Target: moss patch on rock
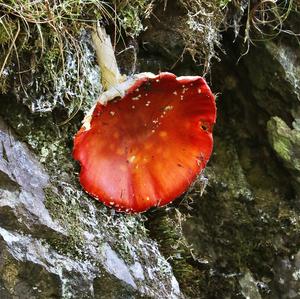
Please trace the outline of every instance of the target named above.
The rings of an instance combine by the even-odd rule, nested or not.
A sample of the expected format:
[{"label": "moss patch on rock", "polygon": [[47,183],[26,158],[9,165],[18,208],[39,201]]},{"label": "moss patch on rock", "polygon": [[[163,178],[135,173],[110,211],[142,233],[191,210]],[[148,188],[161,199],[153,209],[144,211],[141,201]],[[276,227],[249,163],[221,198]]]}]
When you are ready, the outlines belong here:
[{"label": "moss patch on rock", "polygon": [[278,117],[274,117],[269,120],[267,125],[268,131],[269,140],[272,147],[278,156],[283,162],[286,167],[294,178],[295,182],[298,186],[297,189],[300,188],[300,146],[300,133],[298,129],[291,129],[283,120]]}]

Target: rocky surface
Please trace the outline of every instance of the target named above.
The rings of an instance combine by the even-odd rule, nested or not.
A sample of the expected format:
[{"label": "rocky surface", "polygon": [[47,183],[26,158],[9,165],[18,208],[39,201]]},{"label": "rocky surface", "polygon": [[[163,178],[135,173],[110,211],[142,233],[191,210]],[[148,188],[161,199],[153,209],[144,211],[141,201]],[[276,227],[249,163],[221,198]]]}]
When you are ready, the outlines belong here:
[{"label": "rocky surface", "polygon": [[[128,216],[127,220],[120,218],[116,219],[108,214],[104,217],[98,217],[96,208],[92,202],[86,204],[84,211],[78,213],[73,221],[79,222],[74,225],[66,215],[61,215],[65,221],[54,219],[49,211],[49,201],[47,206],[47,196],[55,189],[47,172],[25,144],[19,141],[12,129],[7,126],[4,121],[0,118],[0,213],[1,217],[0,224],[0,298],[133,298],[143,296],[181,298],[179,287],[168,263],[160,254],[155,243],[141,233],[135,235],[134,226],[138,225],[134,217]],[[116,241],[113,236],[105,235],[105,229],[114,231],[121,230],[123,235],[122,248],[116,249]],[[70,201],[75,200],[69,193]],[[59,204],[66,204],[62,200]],[[46,188],[48,195],[44,194]],[[114,229],[115,224],[119,227]],[[119,251],[123,251],[122,256]]]},{"label": "rocky surface", "polygon": [[[208,68],[212,46],[222,42],[223,51],[218,52],[220,61],[212,60],[211,73],[206,77],[217,96],[218,120],[214,131],[215,141],[214,152],[205,172],[184,195],[167,207],[150,211],[142,215],[123,215],[106,208],[83,192],[78,182],[78,165],[71,159],[73,136],[80,126],[84,110],[88,109],[101,90],[101,85],[94,86],[100,79],[87,30],[80,36],[84,71],[80,70],[76,52],[68,51],[66,68],[61,72],[51,72],[55,80],[47,86],[48,71],[56,68],[57,53],[47,52],[47,67],[26,77],[23,86],[16,80],[15,96],[10,88],[7,94],[0,97],[0,179],[0,298],[224,298],[300,299],[300,174],[300,121],[299,44],[297,38],[290,33],[299,29],[299,15],[296,10],[285,20],[282,34],[273,31],[272,39],[263,38],[247,51],[237,33],[244,31],[242,24],[249,1],[221,1],[224,8],[231,2],[234,28],[220,35],[216,29],[220,24],[224,10],[211,1],[195,1],[181,0],[184,9],[179,11],[177,4],[164,1],[165,7],[157,6],[152,17],[143,24],[149,29],[138,37],[132,33],[130,50],[118,50],[118,58],[123,70],[154,71],[172,71],[178,75],[198,75]],[[190,47],[202,24],[204,28],[206,44],[200,57],[201,67],[189,56],[182,55],[188,41]],[[125,10],[123,20],[138,21],[139,33],[142,27],[137,14],[132,20],[132,10]],[[12,68],[3,73],[7,77],[6,84],[0,84],[1,90],[6,92]],[[188,50],[191,54],[201,46],[201,42]],[[207,36],[209,26],[213,26],[213,35]],[[6,45],[8,37],[4,40],[0,33],[0,43]],[[33,87],[26,97],[26,87]],[[78,80],[78,76],[85,76],[83,81]],[[209,17],[215,13],[215,20]]]},{"label": "rocky surface", "polygon": [[[202,196],[203,186],[200,182],[196,182],[189,192],[178,201],[178,205],[162,213],[152,214],[149,223],[154,237],[160,240],[161,250],[167,253],[169,244],[173,246],[171,264],[182,288],[190,298],[300,298],[299,272],[298,259],[300,243],[299,168],[299,129],[297,125],[299,108],[299,45],[295,37],[281,35],[277,39],[258,42],[243,56],[243,44],[239,39],[232,45],[233,35],[226,33],[223,42],[226,54],[220,56],[221,61],[213,65],[211,74],[213,91],[221,93],[217,98],[218,118],[214,133],[215,139],[214,152],[205,173],[208,179],[208,184]],[[175,246],[178,238],[182,246]]]}]

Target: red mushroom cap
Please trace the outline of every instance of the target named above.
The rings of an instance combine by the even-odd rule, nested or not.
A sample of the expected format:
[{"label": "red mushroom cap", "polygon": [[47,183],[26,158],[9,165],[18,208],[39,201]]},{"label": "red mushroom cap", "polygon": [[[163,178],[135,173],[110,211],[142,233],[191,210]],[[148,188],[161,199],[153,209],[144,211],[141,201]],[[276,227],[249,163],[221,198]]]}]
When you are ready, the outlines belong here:
[{"label": "red mushroom cap", "polygon": [[81,163],[80,182],[84,189],[90,194],[109,206],[115,207],[118,211],[133,212],[142,212],[154,206],[164,206],[186,191],[189,186],[205,166],[211,154],[213,144],[212,129],[216,119],[216,109],[214,97],[204,79],[198,76],[191,76],[177,77],[170,73],[161,73],[156,76],[142,73],[125,92],[123,97],[115,98],[104,105],[98,102],[89,118],[89,122],[84,124],[75,137],[73,157]]}]

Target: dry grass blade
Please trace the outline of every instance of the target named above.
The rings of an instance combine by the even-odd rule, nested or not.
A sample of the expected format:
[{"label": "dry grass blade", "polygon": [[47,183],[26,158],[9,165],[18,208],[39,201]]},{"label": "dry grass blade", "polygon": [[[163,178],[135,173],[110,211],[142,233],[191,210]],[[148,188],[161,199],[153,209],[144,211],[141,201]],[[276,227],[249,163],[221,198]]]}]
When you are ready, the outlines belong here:
[{"label": "dry grass blade", "polygon": [[[0,77],[2,76],[3,72],[8,60],[10,55],[11,55],[12,51],[15,46],[16,41],[20,32],[20,24],[18,20],[17,22],[17,31],[15,35],[11,39],[11,44],[6,55],[3,63],[0,70]],[[8,35],[11,36],[12,34],[13,33],[9,31],[2,20],[1,18],[0,22],[2,23],[3,27]]]}]

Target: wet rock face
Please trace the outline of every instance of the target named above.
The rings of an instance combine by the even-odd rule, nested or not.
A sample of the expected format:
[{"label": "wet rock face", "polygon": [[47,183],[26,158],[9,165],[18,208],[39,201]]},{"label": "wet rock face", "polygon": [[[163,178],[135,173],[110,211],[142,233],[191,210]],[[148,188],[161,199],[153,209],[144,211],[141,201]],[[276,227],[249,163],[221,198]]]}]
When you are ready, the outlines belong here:
[{"label": "wet rock face", "polygon": [[221,56],[221,62],[214,65],[212,70],[213,90],[222,92],[217,100],[218,112],[217,124],[214,129],[214,150],[205,172],[209,182],[202,197],[201,186],[196,182],[191,190],[180,200],[177,213],[171,209],[164,215],[163,220],[154,220],[151,228],[164,238],[163,249],[167,250],[169,241],[180,237],[180,243],[184,245],[174,250],[171,261],[178,279],[189,297],[213,298],[300,298],[298,257],[300,244],[299,191],[299,151],[300,147],[299,130],[299,45],[294,37],[280,38],[259,43],[237,62],[240,57],[241,51],[237,44],[233,46],[229,35],[225,35],[223,40],[227,55]]},{"label": "wet rock face", "polygon": [[[203,184],[199,179],[185,195],[168,207],[147,213],[147,233],[144,228],[145,218],[137,216],[115,214],[85,194],[78,184],[78,167],[71,158],[72,139],[80,124],[80,112],[71,120],[66,121],[66,113],[61,117],[55,105],[33,101],[35,111],[53,111],[43,115],[32,115],[11,97],[0,97],[0,113],[10,127],[0,121],[0,298],[138,298],[142,296],[153,298],[182,298],[182,292],[191,298],[248,298],[287,299],[299,297],[300,246],[299,165],[300,131],[299,78],[299,44],[289,37],[260,42],[236,63],[242,51],[226,33],[223,42],[227,55],[220,54],[221,62],[214,64],[212,72],[212,90],[221,93],[218,100],[218,120],[214,131],[215,141],[214,152],[206,170],[208,185],[203,194]],[[176,13],[165,28],[155,21],[141,37],[139,57],[128,65],[128,58],[124,60],[124,70],[132,70],[136,62],[140,70],[167,70],[177,61],[184,45],[182,35],[174,33],[172,22],[178,19]],[[91,105],[101,88],[97,84],[95,90],[76,85],[83,93],[84,102],[82,110]],[[178,75],[199,73],[199,69],[188,59],[188,63],[178,63],[173,71]],[[85,74],[92,84],[100,79],[93,63],[87,62]],[[68,79],[69,85],[76,74],[74,61],[69,56],[71,69]],[[296,14],[291,24],[291,30],[298,31],[300,18]],[[60,96],[66,85],[62,80],[58,90]],[[21,137],[32,149],[19,142]],[[66,93],[73,96],[74,92],[68,88]],[[243,1],[242,11],[249,1]],[[88,50],[88,62],[93,54]],[[36,99],[27,98],[27,104]],[[57,123],[68,123],[58,127]],[[37,94],[44,94],[40,89]]]},{"label": "wet rock face", "polygon": [[0,118],[0,199],[0,210],[1,218],[0,223],[2,228],[7,229],[16,229],[21,232],[27,233],[39,237],[44,237],[54,230],[59,234],[64,230],[52,220],[44,204],[44,194],[43,189],[49,182],[49,178],[36,159],[22,143],[16,140],[10,129],[5,125],[4,120]]},{"label": "wet rock face", "polygon": [[275,116],[269,120],[267,125],[269,140],[272,147],[278,156],[283,162],[285,166],[289,171],[294,179],[294,186],[298,194],[300,191],[300,131],[298,127],[292,129],[280,118]]},{"label": "wet rock face", "polygon": [[[299,64],[300,60],[299,45],[295,37],[282,34],[279,38],[261,43],[258,48],[252,49],[244,60],[245,71],[249,77],[249,84],[251,87],[251,93],[255,101],[258,105],[266,114],[267,125],[265,126],[269,142],[273,150],[293,179],[293,186],[299,198],[300,183],[299,182],[299,161],[300,131],[300,68]],[[292,13],[285,26],[294,32],[296,27],[300,25],[298,16]],[[260,69],[255,68],[259,63]]]},{"label": "wet rock face", "polygon": [[[181,297],[178,284],[172,273],[169,265],[160,254],[155,243],[142,234],[130,235],[130,228],[138,225],[133,218],[127,219],[114,219],[104,211],[100,218],[92,201],[78,210],[76,216],[77,228],[72,221],[72,216],[62,215],[65,220],[53,218],[53,203],[49,205],[49,197],[58,192],[53,180],[25,144],[19,141],[12,129],[7,126],[2,118],[0,120],[0,298],[6,298],[135,298],[142,295],[153,297],[169,297],[177,298]],[[119,238],[123,240],[118,248],[115,237],[109,230],[117,232],[119,228]],[[66,204],[61,196],[60,206]],[[70,201],[76,201],[69,192]],[[74,236],[73,232],[74,228],[78,230]],[[69,190],[76,187],[68,185]]]},{"label": "wet rock face", "polygon": [[48,271],[42,266],[30,261],[19,261],[7,247],[7,239],[2,238],[5,234],[5,238],[7,238],[6,231],[1,229],[0,252],[1,250],[0,261],[1,276],[0,281],[0,297],[5,299],[16,298],[24,298],[28,299],[35,298],[60,298],[61,290],[61,282],[59,276]]},{"label": "wet rock face", "polygon": [[52,220],[44,204],[44,196],[43,189],[49,182],[49,178],[38,162],[26,147],[16,139],[9,128],[5,125],[4,121],[0,118],[0,243],[1,251],[0,264],[0,282],[1,287],[0,292],[2,298],[58,298],[60,293],[61,283],[58,275],[50,272],[40,265],[33,259],[26,257],[28,242],[20,242],[24,234],[29,234],[35,237],[41,238],[45,238],[52,235],[53,233],[60,237],[64,230]]},{"label": "wet rock face", "polygon": [[278,258],[278,259],[275,265],[275,272],[274,281],[276,285],[276,290],[274,298],[278,298],[287,299],[291,299],[291,298],[295,299],[299,298],[300,282],[300,251],[290,257],[286,256],[282,258]]}]

